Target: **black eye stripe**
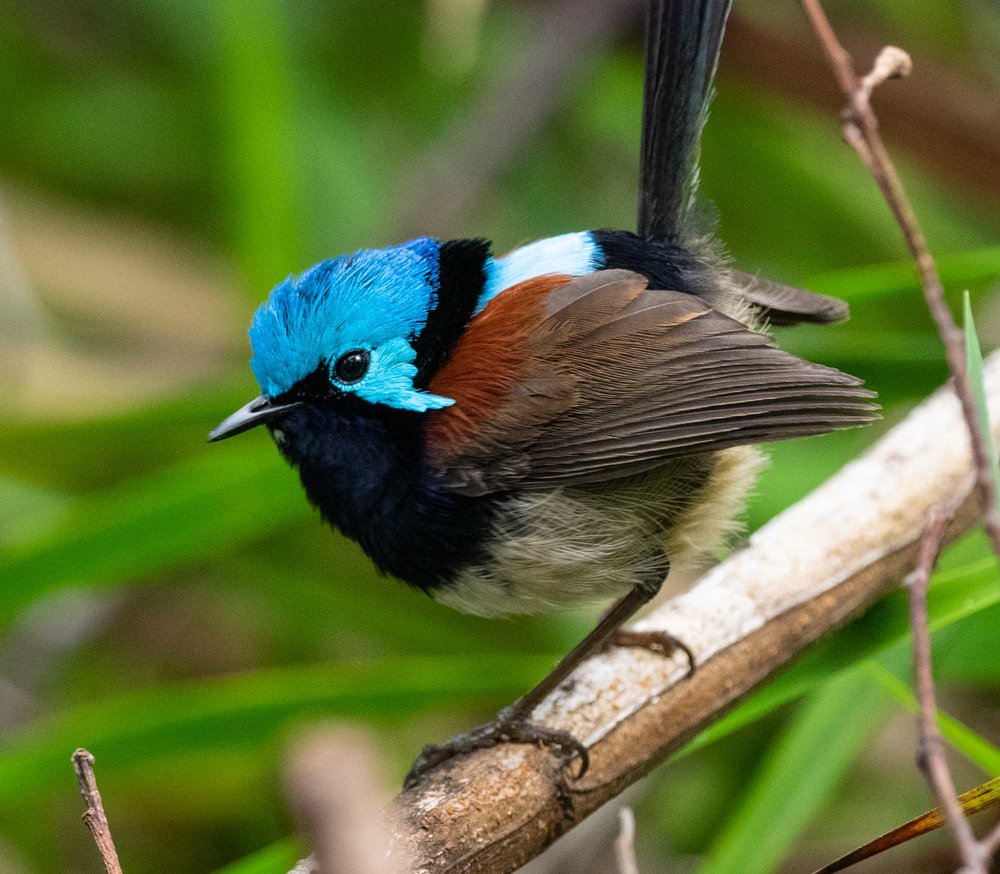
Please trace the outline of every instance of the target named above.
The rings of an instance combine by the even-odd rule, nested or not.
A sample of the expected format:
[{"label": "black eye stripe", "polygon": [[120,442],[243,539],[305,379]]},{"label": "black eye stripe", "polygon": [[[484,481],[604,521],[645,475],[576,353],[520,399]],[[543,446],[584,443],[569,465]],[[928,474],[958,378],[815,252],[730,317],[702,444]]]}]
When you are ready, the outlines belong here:
[{"label": "black eye stripe", "polygon": [[370,364],[370,351],[362,349],[355,349],[347,352],[338,358],[331,368],[331,376],[340,383],[347,385],[357,383],[367,374]]}]

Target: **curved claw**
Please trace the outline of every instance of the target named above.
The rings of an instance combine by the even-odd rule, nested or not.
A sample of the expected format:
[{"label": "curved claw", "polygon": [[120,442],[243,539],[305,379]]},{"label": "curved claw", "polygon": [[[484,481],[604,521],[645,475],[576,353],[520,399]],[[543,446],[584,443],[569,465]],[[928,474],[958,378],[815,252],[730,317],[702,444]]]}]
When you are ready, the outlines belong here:
[{"label": "curved claw", "polygon": [[665,631],[655,630],[644,630],[620,629],[611,639],[611,645],[622,647],[640,647],[667,656],[677,651],[683,652],[688,662],[688,671],[686,677],[690,678],[696,671],[696,660],[693,652],[687,644]]},{"label": "curved claw", "polygon": [[430,744],[424,747],[404,779],[404,789],[410,789],[428,772],[444,762],[456,756],[495,746],[501,743],[528,743],[560,749],[566,761],[578,756],[580,760],[580,767],[575,779],[580,779],[589,768],[589,753],[584,744],[568,732],[539,725],[513,714],[510,708],[500,713],[496,721],[480,727],[465,735],[461,735],[441,745]]},{"label": "curved claw", "polygon": [[590,762],[588,749],[579,741],[569,733],[563,732],[567,738],[567,742],[572,754],[574,754],[579,758],[580,762],[578,771],[574,779],[579,780],[585,775],[589,768]]}]

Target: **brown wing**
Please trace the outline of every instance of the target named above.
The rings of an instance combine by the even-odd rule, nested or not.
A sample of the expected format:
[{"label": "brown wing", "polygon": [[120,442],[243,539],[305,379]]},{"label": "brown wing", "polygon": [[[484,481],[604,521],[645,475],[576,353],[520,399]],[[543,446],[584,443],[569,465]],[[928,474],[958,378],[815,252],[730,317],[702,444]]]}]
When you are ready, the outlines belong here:
[{"label": "brown wing", "polygon": [[469,326],[447,363],[431,382],[430,391],[457,400],[454,406],[428,414],[428,452],[431,462],[454,487],[472,495],[511,487],[534,488],[597,482],[646,471],[671,458],[741,445],[820,433],[870,422],[874,417],[871,395],[854,376],[801,360],[774,347],[766,337],[717,312],[694,295],[646,288],[646,279],[628,271],[612,270],[577,278],[547,276],[525,282],[497,296]]}]

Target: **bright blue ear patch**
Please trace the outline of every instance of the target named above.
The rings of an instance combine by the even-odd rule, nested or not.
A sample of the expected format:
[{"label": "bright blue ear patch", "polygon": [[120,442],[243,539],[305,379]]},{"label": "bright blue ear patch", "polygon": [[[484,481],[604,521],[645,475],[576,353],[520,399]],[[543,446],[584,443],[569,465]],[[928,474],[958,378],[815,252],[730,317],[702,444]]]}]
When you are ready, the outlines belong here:
[{"label": "bright blue ear patch", "polygon": [[350,387],[357,395],[370,402],[420,412],[452,405],[454,400],[415,389],[413,383],[418,370],[415,362],[416,352],[408,342],[399,337],[373,348],[369,370],[365,377]]},{"label": "bright blue ear patch", "polygon": [[381,250],[362,250],[347,256],[323,261],[297,276],[291,276],[277,286],[255,314],[249,333],[253,352],[251,367],[263,393],[270,397],[280,396],[324,362],[335,361],[348,350],[363,349],[371,352],[370,368],[363,379],[341,390],[352,391],[371,402],[420,411],[446,406],[454,401],[417,390],[412,383],[417,370],[412,340],[419,334],[436,302],[439,279],[439,243],[431,238],[419,238],[405,244]]}]

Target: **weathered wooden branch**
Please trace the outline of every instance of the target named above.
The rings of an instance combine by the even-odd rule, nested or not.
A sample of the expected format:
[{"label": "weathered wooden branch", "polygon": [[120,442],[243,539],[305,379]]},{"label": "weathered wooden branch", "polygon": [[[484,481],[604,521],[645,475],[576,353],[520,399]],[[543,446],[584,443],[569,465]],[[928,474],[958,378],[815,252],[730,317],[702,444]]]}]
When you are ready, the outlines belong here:
[{"label": "weathered wooden branch", "polygon": [[[505,745],[446,762],[415,788],[398,795],[388,813],[394,855],[415,872],[513,872],[578,822],[647,773],[818,638],[845,623],[899,583],[915,563],[928,512],[935,503],[953,513],[944,539],[950,540],[970,529],[979,516],[968,438],[959,404],[949,386],[925,401],[862,456],[752,536],[747,547],[707,574],[692,590],[655,610],[637,627],[665,629],[687,641],[698,657],[699,670],[686,680],[683,658],[667,660],[638,649],[614,649],[585,663],[568,686],[546,700],[534,715],[543,723],[569,731],[588,743],[591,768],[579,782],[557,772],[549,752],[524,745]],[[1000,354],[987,361],[986,383],[995,437],[1000,437]]]}]

